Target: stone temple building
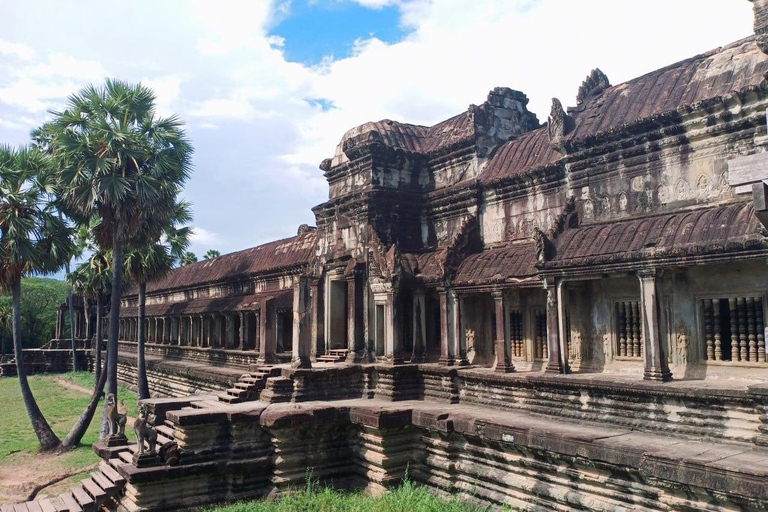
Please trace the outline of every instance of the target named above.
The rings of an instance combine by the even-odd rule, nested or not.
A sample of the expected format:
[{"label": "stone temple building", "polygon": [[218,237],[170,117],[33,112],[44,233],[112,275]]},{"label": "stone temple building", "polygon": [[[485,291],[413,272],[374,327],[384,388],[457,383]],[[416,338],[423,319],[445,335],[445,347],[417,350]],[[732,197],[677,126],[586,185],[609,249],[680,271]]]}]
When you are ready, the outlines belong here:
[{"label": "stone temple building", "polygon": [[[308,466],[318,478],[377,491],[400,479],[407,466],[411,478],[438,491],[463,493],[474,501],[538,510],[766,510],[768,499],[768,365],[766,354],[768,225],[768,7],[766,0],[754,0],[755,35],[616,85],[598,68],[588,73],[571,108],[554,99],[546,123],[527,110],[527,95],[501,86],[490,91],[485,101],[431,127],[383,119],[350,129],[320,167],[329,184],[328,200],[314,208],[316,227],[301,226],[294,237],[185,266],[146,287],[148,377],[153,394],[169,397],[150,400],[167,441],[179,443],[180,466],[117,467],[128,482],[122,504],[125,510],[155,510],[265,494],[302,482]],[[127,294],[121,308],[120,377],[135,383],[136,296]]]}]

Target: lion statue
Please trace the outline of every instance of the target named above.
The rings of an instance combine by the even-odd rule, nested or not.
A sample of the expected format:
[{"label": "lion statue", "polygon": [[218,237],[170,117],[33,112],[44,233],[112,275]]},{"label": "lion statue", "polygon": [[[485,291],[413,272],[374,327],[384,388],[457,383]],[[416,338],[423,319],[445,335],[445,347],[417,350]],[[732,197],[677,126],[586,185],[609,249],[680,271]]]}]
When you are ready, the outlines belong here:
[{"label": "lion statue", "polygon": [[127,417],[125,413],[121,412],[115,395],[112,393],[106,394],[105,405],[105,412],[109,425],[109,435],[113,436],[117,435],[124,436]]},{"label": "lion statue", "polygon": [[[134,421],[134,429],[137,439],[137,455],[143,455],[146,453],[152,455],[156,455],[157,431],[153,426],[155,419],[155,415],[150,413],[148,404],[139,404],[139,416]],[[145,452],[145,440],[148,445],[148,450]]]}]

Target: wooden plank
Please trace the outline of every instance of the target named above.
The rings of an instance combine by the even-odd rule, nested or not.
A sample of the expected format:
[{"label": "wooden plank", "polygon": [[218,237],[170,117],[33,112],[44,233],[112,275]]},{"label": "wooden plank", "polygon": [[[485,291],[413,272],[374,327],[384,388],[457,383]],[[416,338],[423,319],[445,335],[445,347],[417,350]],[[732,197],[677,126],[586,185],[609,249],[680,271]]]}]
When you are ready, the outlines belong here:
[{"label": "wooden plank", "polygon": [[108,494],[112,495],[117,489],[114,483],[106,477],[103,473],[99,472],[92,472],[90,475],[92,480]]},{"label": "wooden plank", "polygon": [[71,492],[67,492],[59,495],[59,499],[68,507],[69,512],[83,512],[83,510],[75,499]]},{"label": "wooden plank", "polygon": [[125,484],[125,480],[113,467],[106,463],[102,462],[99,467],[102,473],[108,478],[117,486],[121,487]]},{"label": "wooden plank", "polygon": [[56,512],[56,508],[51,499],[49,498],[43,498],[45,499],[38,500],[38,504],[39,504],[43,512]]},{"label": "wooden plank", "polygon": [[42,509],[38,501],[31,501],[26,503],[28,511],[31,512],[42,512]]},{"label": "wooden plank", "polygon": [[96,505],[94,500],[85,490],[82,486],[79,484],[71,488],[71,492],[78,503],[82,508],[84,512],[92,512],[96,510]]},{"label": "wooden plank", "polygon": [[107,497],[105,492],[90,478],[87,478],[83,480],[82,479],[81,483],[86,492],[93,497],[97,505],[101,505],[105,501]]}]

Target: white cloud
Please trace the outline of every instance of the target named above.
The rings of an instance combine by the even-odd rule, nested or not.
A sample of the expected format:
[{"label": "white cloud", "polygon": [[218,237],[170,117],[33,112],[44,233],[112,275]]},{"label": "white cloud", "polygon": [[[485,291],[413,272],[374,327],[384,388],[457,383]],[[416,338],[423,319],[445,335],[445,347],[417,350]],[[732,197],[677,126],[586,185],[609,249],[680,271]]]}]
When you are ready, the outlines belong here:
[{"label": "white cloud", "polygon": [[195,244],[199,245],[206,244],[216,244],[221,242],[220,237],[216,233],[207,230],[199,226],[194,226],[190,237],[190,241]]},{"label": "white cloud", "polygon": [[176,112],[175,106],[180,96],[182,79],[176,76],[168,75],[152,78],[143,78],[141,81],[143,85],[149,87],[155,92],[156,98],[156,110],[159,115],[165,117],[172,115]]},{"label": "white cloud", "polygon": [[23,60],[29,60],[35,57],[35,52],[33,48],[25,44],[0,40],[0,55],[14,56]]}]

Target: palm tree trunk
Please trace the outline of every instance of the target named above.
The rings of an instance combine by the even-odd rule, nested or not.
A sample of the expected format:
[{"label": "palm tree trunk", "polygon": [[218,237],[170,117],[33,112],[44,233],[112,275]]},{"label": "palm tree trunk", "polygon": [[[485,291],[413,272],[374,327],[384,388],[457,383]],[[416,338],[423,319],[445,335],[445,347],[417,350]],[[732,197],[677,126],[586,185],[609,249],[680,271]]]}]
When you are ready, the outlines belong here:
[{"label": "palm tree trunk", "polygon": [[95,347],[95,355],[96,359],[95,370],[95,379],[97,383],[99,381],[102,373],[102,359],[101,344],[103,325],[103,314],[102,293],[99,291],[96,298],[96,304],[97,312],[96,310]]},{"label": "palm tree trunk", "polygon": [[60,445],[60,440],[52,430],[39,408],[34,397],[26,376],[23,358],[23,353],[21,339],[21,303],[21,286],[19,277],[12,285],[12,330],[17,372],[23,400],[33,428],[41,445],[41,451],[51,451]]},{"label": "palm tree trunk", "polygon": [[146,335],[144,327],[145,319],[145,305],[146,283],[142,281],[138,285],[138,317],[137,321],[138,327],[137,356],[137,377],[138,399],[146,399],[150,397],[146,372],[145,351],[145,339]]},{"label": "palm tree trunk", "polygon": [[[75,338],[74,327],[74,314],[73,297],[72,286],[68,284],[68,301],[69,309],[70,331],[70,336],[72,347],[73,372],[79,371],[79,367],[77,359],[77,355]],[[65,265],[67,276],[70,272],[70,265],[68,260]]]},{"label": "palm tree trunk", "polygon": [[117,369],[120,303],[121,295],[123,263],[123,244],[118,235],[118,227],[116,226],[113,232],[113,245],[112,280],[110,314],[110,319],[107,352],[107,375],[106,394],[113,393],[117,397]]},{"label": "palm tree trunk", "polygon": [[92,420],[105,386],[107,373],[105,367],[104,371],[97,370],[100,375],[88,405],[70,431],[61,443],[58,451],[66,451],[78,445],[89,426]]}]

